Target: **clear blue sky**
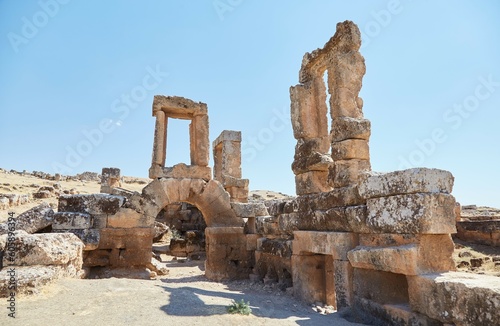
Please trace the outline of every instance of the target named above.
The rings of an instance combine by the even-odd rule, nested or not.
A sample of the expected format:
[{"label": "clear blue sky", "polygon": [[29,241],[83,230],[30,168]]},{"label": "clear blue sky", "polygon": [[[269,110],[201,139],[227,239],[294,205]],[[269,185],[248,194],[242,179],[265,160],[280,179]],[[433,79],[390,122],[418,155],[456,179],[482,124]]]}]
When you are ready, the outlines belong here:
[{"label": "clear blue sky", "polygon": [[[182,96],[208,104],[211,142],[225,129],[241,130],[243,135],[243,176],[250,179],[250,189],[268,189],[293,194],[295,190],[291,167],[295,144],[289,119],[289,87],[296,84],[303,54],[322,46],[334,34],[337,21],[352,20],[361,28],[364,44],[361,50],[368,69],[363,82],[364,115],[373,122],[370,144],[372,166],[374,171],[391,171],[412,166],[434,167],[451,171],[455,177],[454,196],[463,204],[476,204],[500,207],[500,127],[500,1],[488,1],[270,1],[227,0],[205,1],[88,1],[65,0],[16,1],[0,0],[0,167],[19,170],[40,170],[53,173],[62,168],[64,175],[96,170],[109,166],[121,168],[122,174],[145,177],[150,166],[154,125],[151,106],[154,94]],[[177,120],[170,124],[167,154],[168,163],[188,162],[187,125]]]}]

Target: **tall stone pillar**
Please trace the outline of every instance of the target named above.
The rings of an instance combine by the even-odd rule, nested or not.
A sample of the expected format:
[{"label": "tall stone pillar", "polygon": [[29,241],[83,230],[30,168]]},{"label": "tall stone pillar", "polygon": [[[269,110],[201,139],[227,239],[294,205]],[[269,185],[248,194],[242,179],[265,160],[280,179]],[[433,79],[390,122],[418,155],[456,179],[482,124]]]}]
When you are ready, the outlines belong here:
[{"label": "tall stone pillar", "polygon": [[160,110],[155,112],[156,119],[154,139],[152,161],[152,165],[150,171],[150,178],[155,179],[153,178],[159,177],[155,171],[157,167],[160,168],[164,167],[165,163],[166,155],[166,136],[167,120],[164,111]]}]

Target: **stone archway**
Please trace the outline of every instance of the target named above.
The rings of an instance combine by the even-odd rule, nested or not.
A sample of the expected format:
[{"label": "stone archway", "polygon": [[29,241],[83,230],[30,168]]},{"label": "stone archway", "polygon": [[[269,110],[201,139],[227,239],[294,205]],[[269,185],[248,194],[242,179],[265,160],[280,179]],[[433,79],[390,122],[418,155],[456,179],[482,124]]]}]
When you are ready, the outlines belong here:
[{"label": "stone archway", "polygon": [[129,199],[131,203],[142,211],[143,216],[152,223],[159,212],[167,205],[178,202],[185,202],[196,206],[204,216],[207,226],[205,230],[206,242],[206,278],[217,280],[248,277],[248,269],[249,253],[246,249],[246,239],[243,227],[244,223],[242,219],[236,215],[231,206],[229,193],[225,191],[222,185],[216,180],[191,179],[159,178],[147,185],[143,190],[141,195],[136,195]]},{"label": "stone archway", "polygon": [[237,217],[235,213],[231,208],[230,197],[219,182],[215,180],[205,181],[202,179],[187,179],[161,178],[153,181],[143,189],[142,196],[145,201],[143,204],[144,212],[149,216],[156,216],[162,208],[170,204],[178,202],[185,202],[197,206],[204,216],[208,228],[215,227],[243,227],[243,223],[242,219]]}]

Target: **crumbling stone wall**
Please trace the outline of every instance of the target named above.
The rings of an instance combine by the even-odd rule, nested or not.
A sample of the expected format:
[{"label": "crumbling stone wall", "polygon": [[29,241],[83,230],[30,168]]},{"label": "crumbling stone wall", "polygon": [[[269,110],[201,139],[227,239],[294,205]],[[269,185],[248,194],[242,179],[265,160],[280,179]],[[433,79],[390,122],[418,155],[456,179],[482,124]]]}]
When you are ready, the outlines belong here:
[{"label": "crumbling stone wall", "polygon": [[[256,218],[257,241],[255,277],[276,278],[276,268],[291,270],[294,294],[308,302],[322,302],[340,309],[349,309],[375,323],[394,325],[441,325],[446,322],[461,325],[491,324],[500,319],[500,314],[493,308],[500,304],[500,293],[495,285],[492,290],[481,286],[481,282],[471,275],[470,285],[459,273],[447,272],[455,269],[451,256],[454,249],[451,233],[456,233],[455,218],[455,200],[451,193],[454,179],[451,173],[442,170],[421,168],[387,173],[375,173],[370,171],[368,140],[370,135],[370,122],[362,117],[363,100],[358,96],[365,71],[364,59],[359,52],[361,43],[360,32],[354,23],[347,21],[337,25],[337,32],[322,48],[305,54],[299,76],[299,84],[290,89],[292,126],[297,143],[292,169],[295,174],[297,199],[269,204],[269,215]],[[328,130],[326,88],[330,96],[329,107],[331,124]],[[325,70],[328,74],[327,88],[322,80]],[[428,303],[427,296],[435,296],[433,305]],[[475,294],[478,290],[484,296],[480,301]],[[469,308],[460,312],[459,302]]]}]

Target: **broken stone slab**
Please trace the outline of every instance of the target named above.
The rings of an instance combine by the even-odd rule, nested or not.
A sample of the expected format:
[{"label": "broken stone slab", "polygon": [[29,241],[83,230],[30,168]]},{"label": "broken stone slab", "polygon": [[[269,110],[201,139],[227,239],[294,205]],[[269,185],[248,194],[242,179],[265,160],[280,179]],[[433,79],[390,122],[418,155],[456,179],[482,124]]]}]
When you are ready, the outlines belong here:
[{"label": "broken stone slab", "polygon": [[493,276],[481,275],[459,272],[451,272],[447,273],[443,273],[414,276],[407,276],[410,307],[413,310],[445,323],[460,325],[496,325],[500,319],[500,278]]},{"label": "broken stone slab", "polygon": [[54,222],[53,220],[52,229],[55,230],[82,229],[88,229],[92,228],[93,224],[93,218],[90,214],[73,212],[56,212],[53,216]]},{"label": "broken stone slab", "polygon": [[84,251],[89,251],[97,249],[99,245],[100,237],[100,230],[98,229],[69,229],[67,230],[57,230],[57,232],[62,233],[71,233],[77,236],[84,244],[83,252]]},{"label": "broken stone slab", "polygon": [[157,273],[157,275],[163,276],[164,275],[168,275],[169,273],[169,271],[165,265],[153,257],[150,263],[145,266],[152,271],[153,271]]},{"label": "broken stone slab", "polygon": [[163,236],[163,235],[169,231],[169,227],[165,224],[160,222],[155,221],[154,223],[154,227],[155,233],[153,238],[153,242],[158,242]]},{"label": "broken stone slab", "polygon": [[[43,265],[59,265],[74,266],[75,269],[81,269],[83,260],[82,253],[84,246],[83,242],[75,235],[70,233],[57,233],[29,234],[23,231],[14,231],[14,241],[9,241],[8,245],[12,245],[16,250],[6,252],[3,258],[4,266]],[[5,238],[7,235],[3,235]]]},{"label": "broken stone slab", "polygon": [[11,269],[15,269],[15,277],[17,285],[16,294],[37,294],[43,286],[52,282],[59,278],[65,277],[82,278],[84,275],[83,271],[59,266],[33,265],[35,266],[26,266],[4,267],[0,272],[0,297],[4,298],[8,297],[11,291],[9,288],[9,282],[13,273]]},{"label": "broken stone slab", "polygon": [[337,142],[349,139],[359,139],[368,141],[370,136],[371,130],[371,124],[369,120],[365,119],[356,119],[349,117],[337,117],[332,120],[331,129],[330,133],[332,142]]},{"label": "broken stone slab", "polygon": [[73,195],[64,195],[59,197],[58,212],[80,212],[92,215],[101,214],[116,214],[126,201],[124,197],[106,194]]},{"label": "broken stone slab", "polygon": [[266,207],[263,202],[243,203],[239,203],[233,202],[232,201],[231,206],[237,216],[243,218],[247,218],[259,216],[267,216],[269,215],[268,211]]},{"label": "broken stone slab", "polygon": [[[28,233],[34,233],[47,227],[51,225],[53,221],[53,216],[54,212],[48,203],[43,203],[39,205],[28,210],[14,218],[15,222],[14,230],[23,230]],[[0,235],[8,233],[9,228],[8,223],[2,223],[0,226]]]},{"label": "broken stone slab", "polygon": [[368,227],[375,233],[396,233],[403,234],[407,233],[414,234],[445,234],[456,233],[454,206],[455,208],[455,198],[449,194],[437,193],[416,193],[414,194],[400,195],[368,199],[367,204],[368,213],[367,220]]},{"label": "broken stone slab", "polygon": [[366,199],[404,194],[421,193],[451,193],[453,187],[454,179],[453,175],[449,172],[444,170],[424,168],[414,168],[405,170],[398,171],[380,174],[367,175],[359,185],[359,191],[361,196]]},{"label": "broken stone slab", "polygon": [[294,231],[293,250],[293,254],[305,254],[310,253],[327,255],[331,255],[333,259],[347,261],[347,253],[358,245],[358,237],[356,234],[348,232],[329,232],[307,231]]}]

